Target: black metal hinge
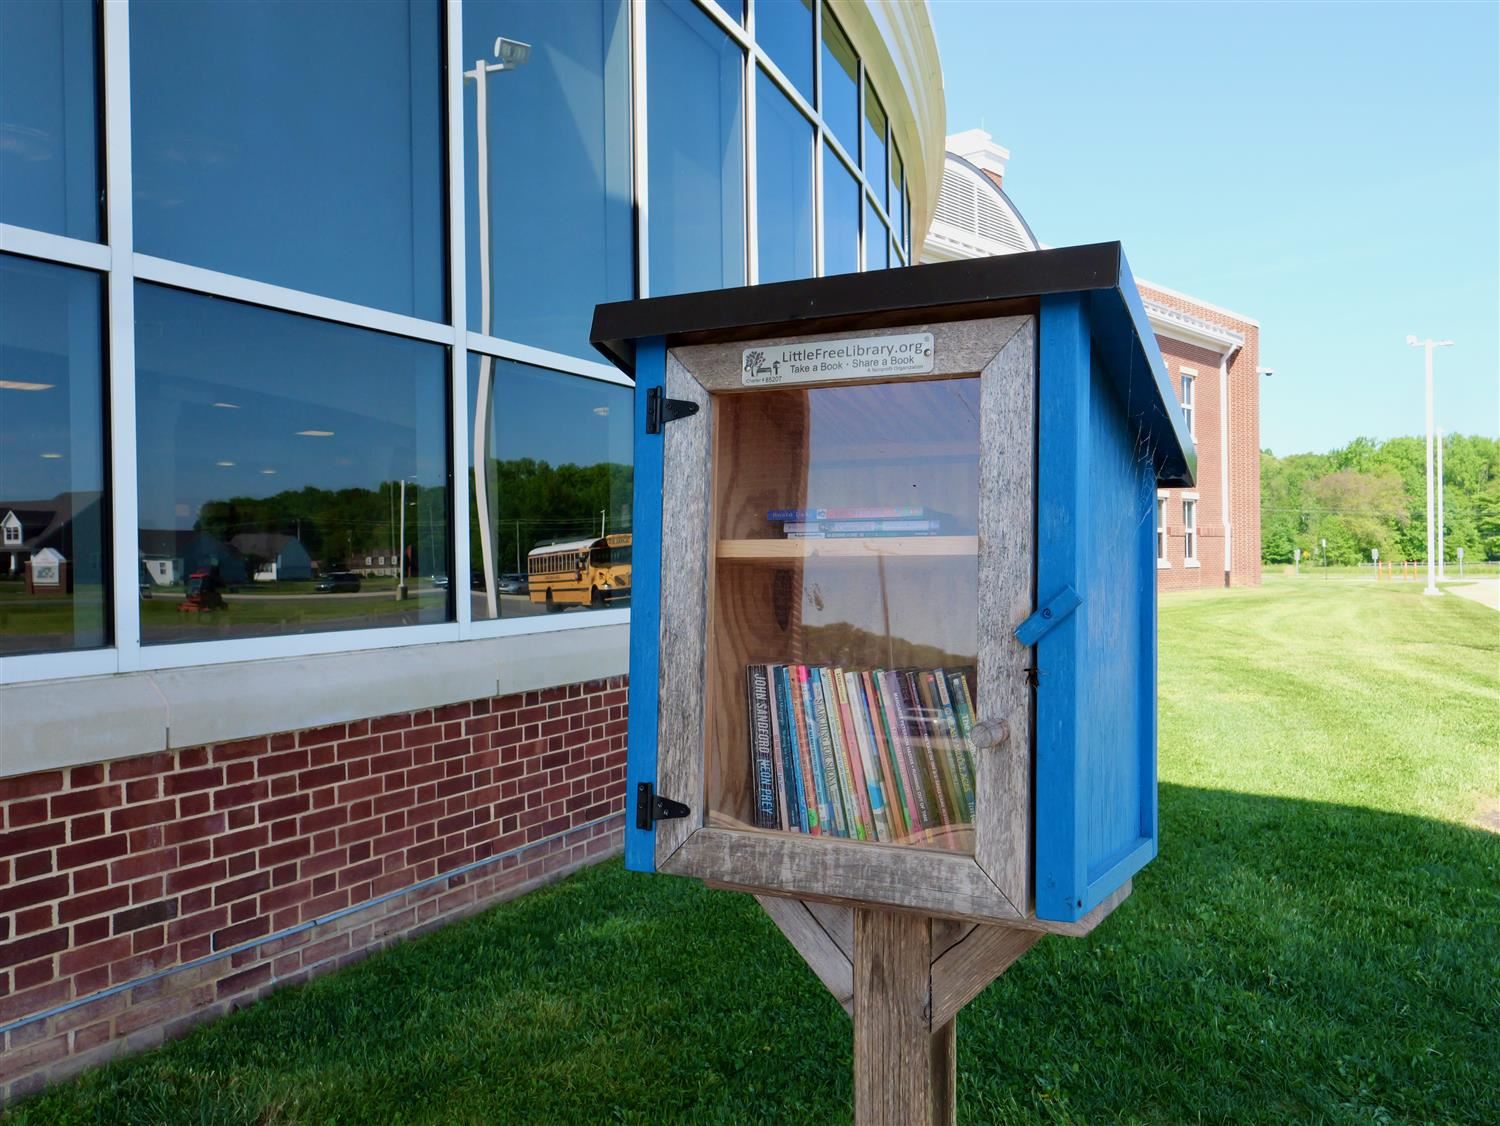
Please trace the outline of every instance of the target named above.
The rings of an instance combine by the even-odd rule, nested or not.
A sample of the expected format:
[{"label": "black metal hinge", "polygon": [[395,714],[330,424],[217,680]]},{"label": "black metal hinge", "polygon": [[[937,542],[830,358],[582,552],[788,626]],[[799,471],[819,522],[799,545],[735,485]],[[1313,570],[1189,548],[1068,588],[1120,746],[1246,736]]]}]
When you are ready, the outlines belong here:
[{"label": "black metal hinge", "polygon": [[638,783],[636,805],[636,827],[641,830],[652,830],[656,821],[688,817],[690,810],[687,805],[659,795],[655,794],[653,782]]},{"label": "black metal hinge", "polygon": [[646,434],[659,434],[665,424],[698,413],[699,405],[694,401],[666,398],[660,387],[653,387],[647,390],[646,419]]}]

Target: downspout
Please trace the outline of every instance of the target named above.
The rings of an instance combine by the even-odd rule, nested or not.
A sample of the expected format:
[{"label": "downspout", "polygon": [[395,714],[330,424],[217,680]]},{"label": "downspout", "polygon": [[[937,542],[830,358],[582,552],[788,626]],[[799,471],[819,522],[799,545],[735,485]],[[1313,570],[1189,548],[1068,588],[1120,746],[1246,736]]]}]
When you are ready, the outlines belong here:
[{"label": "downspout", "polygon": [[1227,589],[1231,584],[1233,539],[1230,502],[1229,453],[1229,420],[1230,404],[1228,380],[1228,366],[1235,353],[1241,349],[1242,345],[1235,344],[1222,354],[1219,367],[1221,510],[1224,545],[1223,549],[1224,585]]}]

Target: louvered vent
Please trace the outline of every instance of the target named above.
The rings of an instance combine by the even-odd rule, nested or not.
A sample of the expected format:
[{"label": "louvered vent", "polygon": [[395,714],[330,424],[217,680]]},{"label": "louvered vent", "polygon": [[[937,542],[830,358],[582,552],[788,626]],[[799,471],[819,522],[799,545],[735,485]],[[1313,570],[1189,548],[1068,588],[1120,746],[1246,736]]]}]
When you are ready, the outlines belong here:
[{"label": "louvered vent", "polygon": [[961,179],[954,174],[951,168],[945,167],[935,216],[937,220],[951,224],[967,231],[974,231],[977,225],[975,185],[966,179]]},{"label": "louvered vent", "polygon": [[978,197],[978,210],[977,231],[979,235],[996,241],[1013,250],[1022,251],[1030,249],[1029,244],[1014,218],[1004,210],[994,196],[982,195]]},{"label": "louvered vent", "polygon": [[1018,218],[996,194],[988,181],[980,182],[974,173],[964,167],[949,163],[944,168],[935,220],[963,232],[959,239],[977,248],[989,246],[988,253],[1025,251],[1035,249]]}]

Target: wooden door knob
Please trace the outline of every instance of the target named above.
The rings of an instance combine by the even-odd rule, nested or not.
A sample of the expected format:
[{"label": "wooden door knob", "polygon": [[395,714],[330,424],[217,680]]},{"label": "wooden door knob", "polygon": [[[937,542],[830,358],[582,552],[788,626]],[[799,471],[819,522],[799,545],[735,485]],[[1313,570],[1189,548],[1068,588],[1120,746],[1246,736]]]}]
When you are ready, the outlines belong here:
[{"label": "wooden door knob", "polygon": [[975,748],[981,750],[995,748],[1009,739],[1010,731],[1007,721],[1002,719],[977,722],[972,730],[971,739]]}]

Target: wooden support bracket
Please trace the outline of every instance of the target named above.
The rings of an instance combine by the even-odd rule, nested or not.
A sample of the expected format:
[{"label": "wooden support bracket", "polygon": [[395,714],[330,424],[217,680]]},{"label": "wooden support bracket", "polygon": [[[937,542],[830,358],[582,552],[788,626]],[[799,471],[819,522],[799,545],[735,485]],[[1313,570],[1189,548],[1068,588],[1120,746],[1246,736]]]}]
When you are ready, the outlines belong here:
[{"label": "wooden support bracket", "polygon": [[855,1120],[860,1126],[945,1126],[954,1122],[956,1013],[1043,937],[1040,931],[931,918],[922,915],[757,894],[759,903],[854,1022]]}]

